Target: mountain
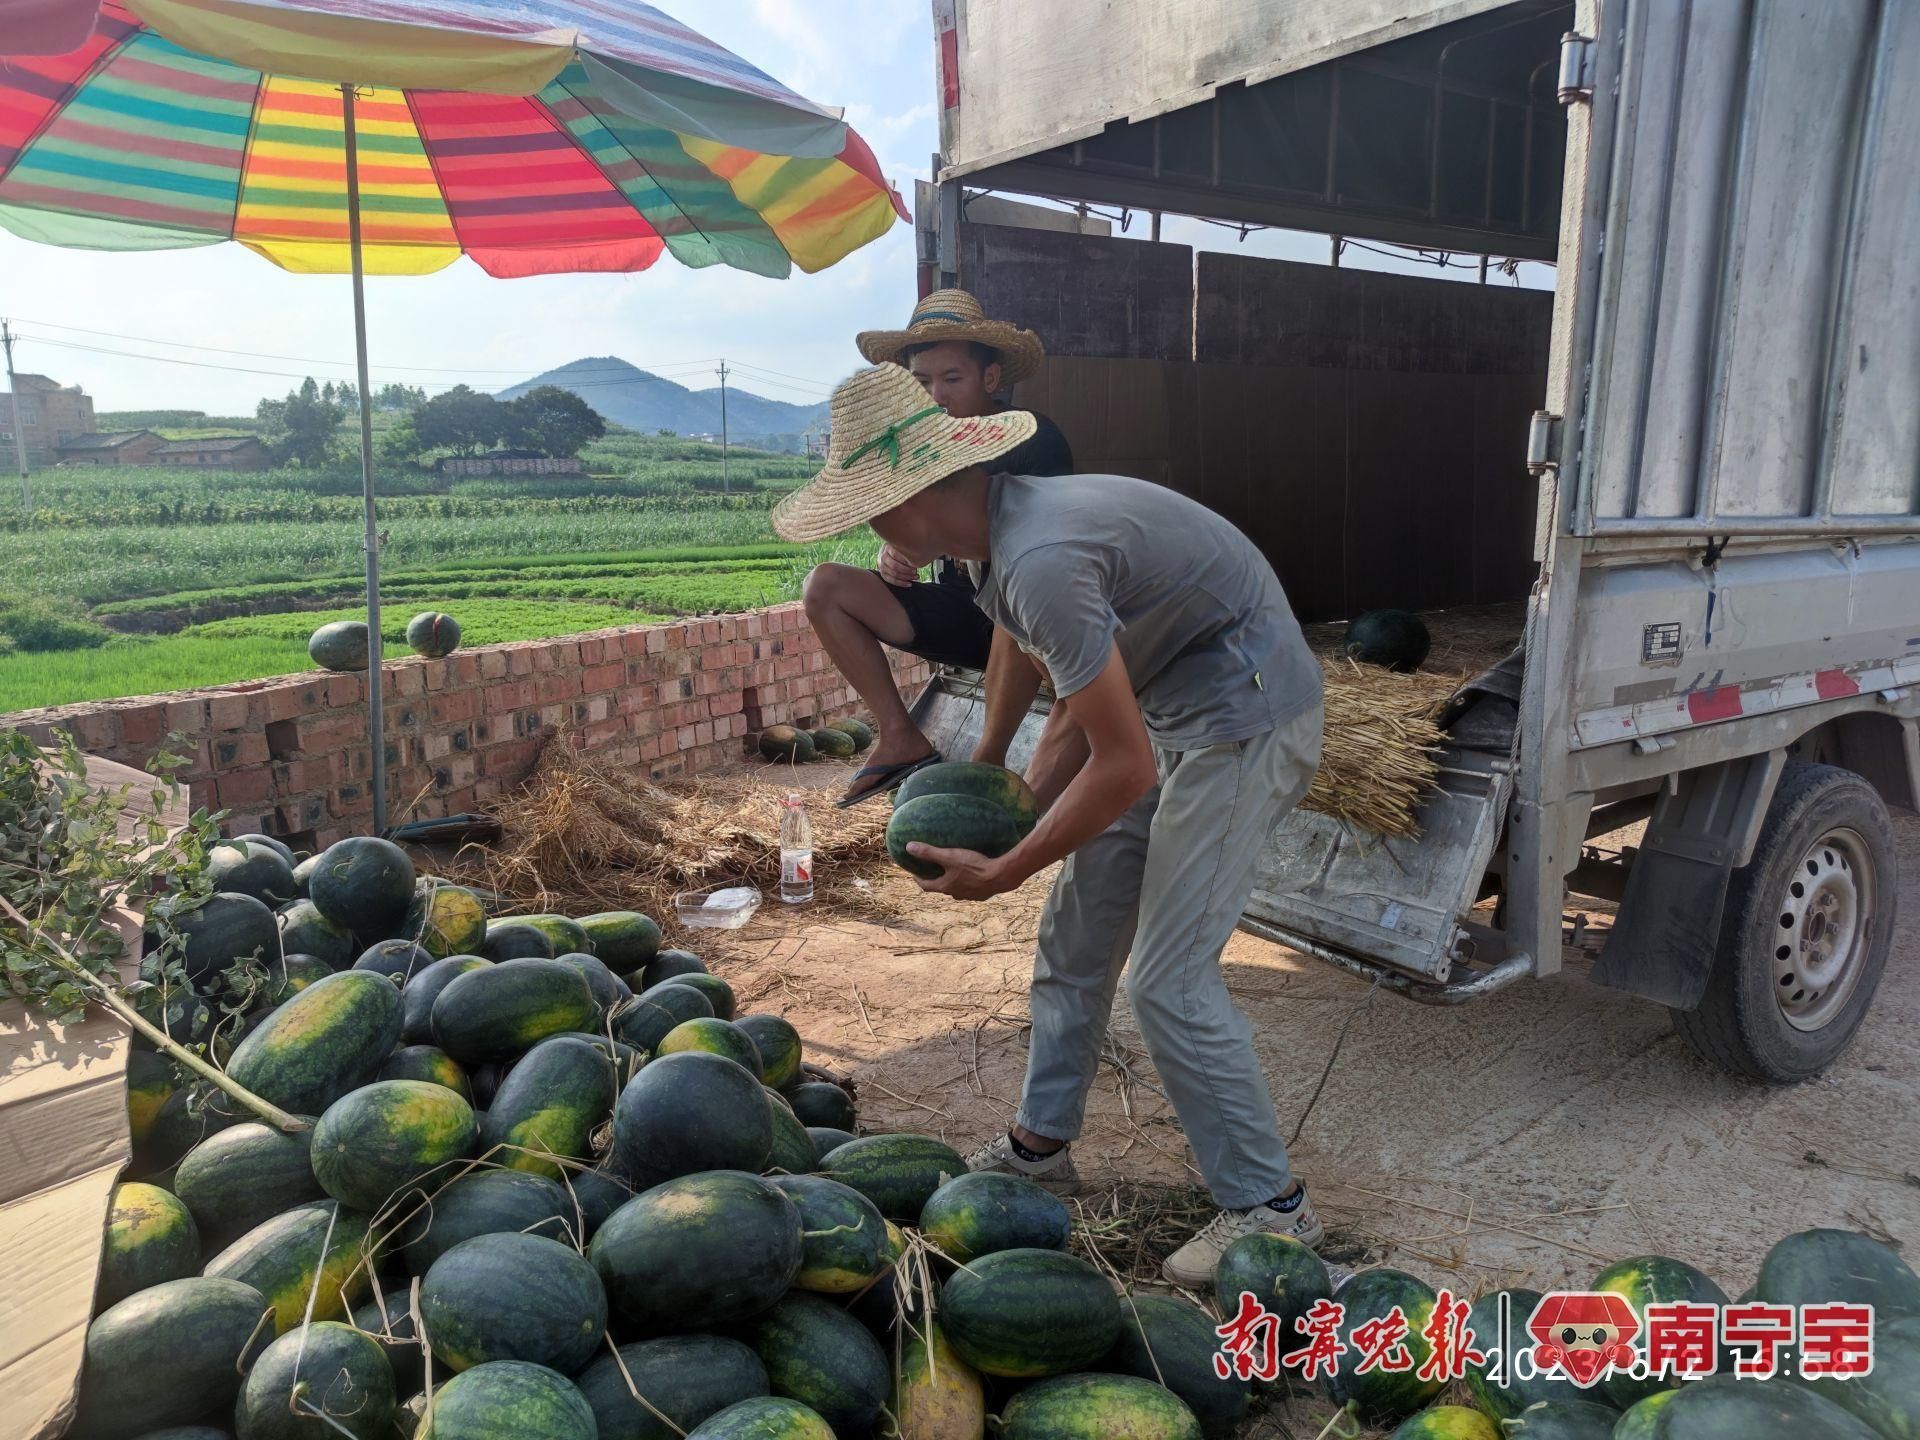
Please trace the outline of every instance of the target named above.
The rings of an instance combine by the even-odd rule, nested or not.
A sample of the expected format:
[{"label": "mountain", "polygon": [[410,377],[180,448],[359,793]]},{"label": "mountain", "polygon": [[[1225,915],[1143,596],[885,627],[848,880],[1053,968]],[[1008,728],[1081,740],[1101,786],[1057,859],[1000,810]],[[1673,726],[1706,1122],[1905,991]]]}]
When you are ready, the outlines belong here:
[{"label": "mountain", "polygon": [[[553,385],[577,394],[607,421],[647,434],[664,429],[683,435],[721,432],[721,404],[719,386],[696,390],[654,375],[614,356],[581,358],[498,392],[497,398],[510,401],[538,386]],[[796,437],[810,427],[825,424],[828,404],[803,405],[768,399],[731,383],[727,386],[727,416],[729,437],[741,443]]]}]

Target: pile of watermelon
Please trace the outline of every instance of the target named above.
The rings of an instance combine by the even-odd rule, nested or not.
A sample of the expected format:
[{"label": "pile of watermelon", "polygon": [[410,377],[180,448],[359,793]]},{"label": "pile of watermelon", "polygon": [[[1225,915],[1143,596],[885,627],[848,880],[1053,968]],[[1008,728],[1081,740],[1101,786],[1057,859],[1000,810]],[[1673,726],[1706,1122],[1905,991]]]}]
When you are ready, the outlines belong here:
[{"label": "pile of watermelon", "polygon": [[795,763],[809,762],[821,758],[849,758],[870,748],[874,738],[871,727],[858,718],[844,718],[810,730],[782,724],[771,726],[760,732],[758,746],[761,755],[768,760]]}]

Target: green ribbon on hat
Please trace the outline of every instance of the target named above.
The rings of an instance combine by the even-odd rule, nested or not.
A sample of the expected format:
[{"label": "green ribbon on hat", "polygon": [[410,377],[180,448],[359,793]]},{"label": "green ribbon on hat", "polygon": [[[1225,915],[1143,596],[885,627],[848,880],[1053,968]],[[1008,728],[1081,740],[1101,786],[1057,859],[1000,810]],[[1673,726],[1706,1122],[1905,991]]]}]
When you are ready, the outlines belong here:
[{"label": "green ribbon on hat", "polygon": [[876,435],[853,450],[842,463],[842,468],[848,468],[870,451],[885,447],[889,453],[890,468],[897,469],[900,463],[900,436],[905,429],[925,418],[945,413],[940,405],[931,405],[904,419],[887,426]]}]

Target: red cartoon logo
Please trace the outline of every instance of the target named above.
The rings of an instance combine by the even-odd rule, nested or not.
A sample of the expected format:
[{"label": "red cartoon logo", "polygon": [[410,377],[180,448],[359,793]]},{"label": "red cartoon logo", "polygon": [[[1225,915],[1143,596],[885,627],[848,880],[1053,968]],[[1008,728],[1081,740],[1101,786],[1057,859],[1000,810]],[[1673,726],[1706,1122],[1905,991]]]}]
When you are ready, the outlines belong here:
[{"label": "red cartoon logo", "polygon": [[1614,1368],[1627,1369],[1636,1362],[1632,1343],[1641,1326],[1625,1296],[1607,1292],[1555,1292],[1544,1297],[1528,1321],[1527,1330],[1535,1342],[1532,1358],[1541,1374],[1559,1373],[1580,1388],[1590,1388]]}]

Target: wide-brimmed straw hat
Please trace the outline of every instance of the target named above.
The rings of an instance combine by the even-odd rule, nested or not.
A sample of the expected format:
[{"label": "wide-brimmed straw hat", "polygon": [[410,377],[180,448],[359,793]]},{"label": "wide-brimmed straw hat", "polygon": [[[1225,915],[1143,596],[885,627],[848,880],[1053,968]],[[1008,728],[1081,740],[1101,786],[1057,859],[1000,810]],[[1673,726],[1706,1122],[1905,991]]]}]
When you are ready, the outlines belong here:
[{"label": "wide-brimmed straw hat", "polygon": [[830,404],[830,447],[827,465],[813,480],[781,501],[772,512],[772,526],[783,539],[800,542],[821,539],[855,527],[895,507],[941,479],[1006,454],[1033,435],[1037,424],[1030,412],[1013,411],[962,419],[951,418],[904,369],[892,363],[856,372],[835,389]]},{"label": "wide-brimmed straw hat", "polygon": [[975,342],[992,348],[1000,357],[1003,384],[1013,385],[1035,374],[1045,356],[1044,346],[1035,333],[986,317],[978,300],[970,292],[960,289],[945,289],[930,293],[917,304],[906,330],[860,332],[855,341],[863,356],[874,364],[890,363],[903,364],[902,352],[909,347],[951,341]]}]

